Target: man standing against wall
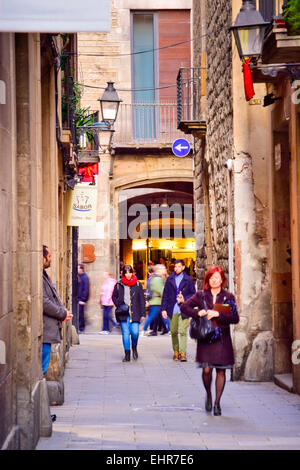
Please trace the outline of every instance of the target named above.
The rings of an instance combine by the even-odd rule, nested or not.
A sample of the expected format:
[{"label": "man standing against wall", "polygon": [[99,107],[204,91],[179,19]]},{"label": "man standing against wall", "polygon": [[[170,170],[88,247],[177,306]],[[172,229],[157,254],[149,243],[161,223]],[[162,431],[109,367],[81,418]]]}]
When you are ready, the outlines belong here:
[{"label": "man standing against wall", "polygon": [[174,351],[173,360],[179,360],[186,363],[187,332],[189,321],[188,317],[181,313],[180,308],[180,304],[191,297],[195,292],[195,283],[191,277],[184,272],[185,268],[184,260],[176,259],[174,265],[174,272],[168,278],[165,284],[161,307],[162,311],[162,315],[164,319],[170,318],[170,326],[173,350]]},{"label": "man standing against wall", "polygon": [[79,263],[78,268],[78,295],[79,317],[79,332],[83,332],[85,328],[85,321],[84,308],[88,300],[89,296],[89,279],[86,273],[85,274],[84,265]]},{"label": "man standing against wall", "polygon": [[[48,369],[51,353],[51,344],[60,343],[62,339],[61,328],[62,330],[62,322],[70,320],[73,316],[64,306],[54,285],[48,275],[46,271],[51,265],[51,253],[48,247],[44,245],[43,248],[43,337],[42,360],[42,364],[43,374],[45,375]],[[51,415],[53,421],[55,415]]]}]

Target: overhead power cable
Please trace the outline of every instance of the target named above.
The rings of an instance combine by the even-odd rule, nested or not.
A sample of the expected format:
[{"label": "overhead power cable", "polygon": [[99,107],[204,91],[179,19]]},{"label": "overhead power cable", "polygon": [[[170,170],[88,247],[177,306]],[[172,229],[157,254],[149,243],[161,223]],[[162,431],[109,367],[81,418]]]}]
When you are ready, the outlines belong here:
[{"label": "overhead power cable", "polygon": [[[151,91],[156,90],[169,88],[177,86],[177,83],[173,84],[171,84],[163,86],[151,88],[130,89],[123,89],[117,88],[118,93],[119,92],[138,92]],[[83,83],[77,82],[78,85],[81,86],[88,88],[99,89],[104,90],[107,88],[105,87],[98,86],[92,85],[88,85]],[[195,81],[192,79],[190,79],[183,82],[182,81],[182,85],[185,85],[192,81]],[[205,69],[203,66],[201,69]]]},{"label": "overhead power cable", "polygon": [[98,54],[78,52],[71,52],[65,51],[64,54],[69,55],[83,56],[90,57],[113,57],[118,58],[116,57],[132,56],[146,53],[153,52],[179,46],[180,45],[194,41],[208,36],[212,34],[217,33],[220,31],[224,30],[224,27],[222,27],[217,29],[210,32],[208,32],[202,35],[196,36],[187,40],[182,41],[164,46],[159,47],[146,50],[133,52],[129,53],[115,54]]}]

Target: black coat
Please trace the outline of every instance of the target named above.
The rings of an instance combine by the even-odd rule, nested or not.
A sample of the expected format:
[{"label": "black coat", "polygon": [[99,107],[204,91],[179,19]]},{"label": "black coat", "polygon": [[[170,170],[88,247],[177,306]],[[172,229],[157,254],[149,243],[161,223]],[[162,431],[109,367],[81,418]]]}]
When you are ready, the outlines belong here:
[{"label": "black coat", "polygon": [[80,301],[87,302],[89,298],[89,279],[86,273],[84,271],[82,274],[78,274],[78,301]]},{"label": "black coat", "polygon": [[[231,338],[229,325],[239,323],[239,318],[236,307],[234,296],[226,290],[222,289],[216,298],[216,303],[221,304],[226,304],[228,301],[234,303],[230,314],[219,312],[219,317],[215,319],[217,324],[220,328],[221,334],[219,339],[215,342],[207,344],[201,343],[197,341],[196,361],[201,364],[222,365],[220,366],[233,365],[234,363],[234,355]],[[195,295],[181,305],[181,310],[185,315],[196,318],[198,317],[198,311],[204,309],[206,310],[203,300],[203,294],[208,309],[213,309],[213,297],[210,290],[197,291]]]},{"label": "black coat", "polygon": [[[144,292],[141,284],[138,281],[136,284],[130,287],[131,312],[131,317],[133,322],[140,322],[141,318],[145,316],[146,312],[145,311],[145,303]],[[112,299],[117,309],[120,305],[124,304],[124,286],[122,282],[117,282],[113,290]]]},{"label": "black coat", "polygon": [[[171,319],[173,315],[173,310],[177,300],[177,291],[175,279],[176,275],[174,271],[167,279],[164,288],[161,306],[161,311],[165,310]],[[193,279],[188,275],[184,272],[183,278],[179,286],[179,291],[181,291],[184,298],[186,300],[193,296],[195,292],[195,283]],[[187,318],[183,311],[181,317],[183,318]]]}]

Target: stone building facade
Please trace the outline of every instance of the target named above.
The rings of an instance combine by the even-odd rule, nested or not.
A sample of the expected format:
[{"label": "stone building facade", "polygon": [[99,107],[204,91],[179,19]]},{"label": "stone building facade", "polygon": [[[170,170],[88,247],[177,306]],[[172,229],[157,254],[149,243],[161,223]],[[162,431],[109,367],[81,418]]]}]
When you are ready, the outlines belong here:
[{"label": "stone building facade", "polygon": [[[99,305],[100,295],[105,271],[111,271],[114,277],[119,277],[120,252],[119,229],[119,203],[125,190],[136,191],[136,196],[142,194],[145,187],[145,195],[151,189],[160,191],[176,189],[176,182],[193,186],[193,162],[191,156],[181,159],[174,156],[171,149],[173,140],[183,136],[177,129],[176,116],[176,77],[180,66],[190,66],[190,39],[192,0],[176,0],[172,2],[165,0],[112,0],[111,5],[111,33],[78,33],[78,80],[85,85],[82,96],[82,107],[89,107],[91,111],[99,111],[99,100],[108,81],[112,80],[122,102],[115,126],[112,155],[100,152],[99,174],[97,179],[98,197],[98,209],[96,227],[79,227],[79,255],[81,262],[85,260],[83,256],[84,245],[92,245],[95,257],[92,262],[86,262],[86,270],[91,282],[91,295],[86,308],[86,330],[96,331],[102,328],[102,317]],[[183,40],[187,41],[179,48],[162,49],[153,59],[158,71],[156,96],[151,105],[158,107],[163,104],[164,108],[173,121],[164,132],[158,132],[158,138],[151,138],[144,142],[133,138],[134,105],[135,101],[134,91],[132,48],[132,12],[139,12],[155,16],[156,47],[161,47]],[[169,127],[173,133],[169,135]]]},{"label": "stone building facade", "polygon": [[[227,274],[229,287],[236,295],[240,314],[240,323],[234,329],[233,334],[236,354],[235,377],[253,380],[270,380],[273,376],[273,342],[270,297],[268,234],[269,214],[268,210],[269,186],[264,177],[267,171],[269,145],[268,130],[269,122],[267,112],[260,107],[251,106],[245,102],[240,60],[232,42],[232,35],[228,28],[233,22],[241,6],[241,2],[214,1],[204,2],[193,1],[194,30],[201,31],[202,40],[194,43],[194,61],[201,54],[206,53],[206,96],[203,100],[201,119],[206,120],[207,130],[206,137],[197,143],[199,149],[195,157],[195,177],[200,183],[197,198],[204,206],[205,246],[198,253],[197,262],[199,279],[203,278],[204,270],[212,264],[220,264]],[[233,171],[229,172],[225,166],[228,159],[233,160]],[[263,96],[265,92],[265,85],[258,84],[257,93]],[[260,363],[258,368],[256,349],[264,352],[260,356]]]},{"label": "stone building facade", "polygon": [[[55,92],[61,93],[60,72],[56,73],[54,65],[57,52],[61,51],[62,44],[58,36],[34,33],[0,33],[0,50],[1,110],[0,117],[1,149],[0,160],[1,170],[0,213],[2,225],[0,235],[0,282],[1,296],[0,321],[0,449],[34,449],[40,436],[50,436],[52,431],[48,398],[48,387],[42,373],[42,244],[49,245],[53,260],[50,275],[57,287],[64,303],[71,311],[71,232],[66,227],[66,187],[64,183],[65,167],[63,148],[59,145],[57,130],[61,128],[61,121],[56,120],[60,113],[60,105]],[[71,324],[64,329],[64,341],[55,349],[47,377],[54,383],[61,381],[65,362],[70,344]]]}]

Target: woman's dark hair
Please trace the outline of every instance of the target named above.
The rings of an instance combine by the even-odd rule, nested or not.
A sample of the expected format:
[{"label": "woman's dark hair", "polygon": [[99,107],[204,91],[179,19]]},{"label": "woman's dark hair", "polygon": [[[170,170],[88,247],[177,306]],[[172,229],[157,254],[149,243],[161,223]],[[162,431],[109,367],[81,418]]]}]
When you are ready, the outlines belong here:
[{"label": "woman's dark hair", "polygon": [[130,265],[125,265],[122,270],[122,276],[125,276],[126,272],[134,273],[132,272],[134,272],[132,266]]},{"label": "woman's dark hair", "polygon": [[185,264],[184,260],[180,259],[176,259],[174,262],[174,264],[182,263],[181,264],[183,265],[181,266],[185,266]]},{"label": "woman's dark hair", "polygon": [[48,252],[48,247],[45,245],[43,245],[43,257],[46,258],[47,258]]}]

